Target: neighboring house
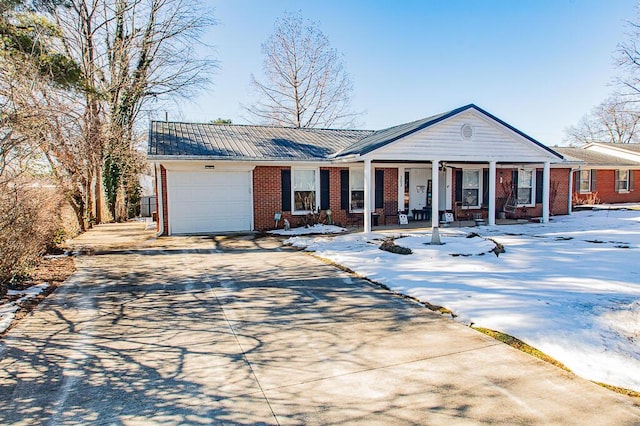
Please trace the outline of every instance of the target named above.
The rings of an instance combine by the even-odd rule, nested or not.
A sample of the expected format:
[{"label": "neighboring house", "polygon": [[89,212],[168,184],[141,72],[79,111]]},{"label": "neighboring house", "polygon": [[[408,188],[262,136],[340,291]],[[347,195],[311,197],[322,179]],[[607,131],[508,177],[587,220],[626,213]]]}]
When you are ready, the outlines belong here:
[{"label": "neighboring house", "polygon": [[192,234],[273,229],[276,214],[288,219],[295,227],[311,212],[331,210],[334,223],[346,224],[359,219],[367,232],[376,222],[396,224],[399,210],[417,219],[439,217],[445,210],[467,217],[484,216],[491,225],[507,204],[512,216],[537,217],[548,222],[550,214],[566,214],[569,210],[570,167],[559,154],[475,105],[469,105],[424,119],[378,131],[321,129],[303,129],[263,126],[196,124],[155,121],[151,123],[148,155],[155,168],[158,199],[158,225],[160,234]]},{"label": "neighboring house", "polygon": [[640,144],[591,143],[582,147],[554,148],[559,152],[570,162],[578,164],[573,170],[572,199],[574,205],[604,203],[629,203],[640,202],[640,191],[635,190],[640,187]]}]

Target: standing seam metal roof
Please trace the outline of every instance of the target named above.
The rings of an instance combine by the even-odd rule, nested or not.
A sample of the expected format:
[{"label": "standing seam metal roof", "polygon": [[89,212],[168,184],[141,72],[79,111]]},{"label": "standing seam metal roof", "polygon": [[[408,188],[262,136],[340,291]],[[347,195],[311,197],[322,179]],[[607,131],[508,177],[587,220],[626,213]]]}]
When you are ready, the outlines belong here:
[{"label": "standing seam metal roof", "polygon": [[153,156],[200,156],[210,158],[239,159],[299,159],[324,160],[333,154],[351,145],[373,132],[366,130],[313,129],[304,129],[264,126],[230,125],[152,121],[150,130],[148,155]]},{"label": "standing seam metal roof", "polygon": [[560,154],[473,104],[468,105],[423,119],[377,131],[363,130],[317,129],[264,126],[207,124],[153,121],[150,130],[148,155],[153,156],[180,156],[245,160],[325,160],[353,155],[363,155],[469,109],[474,109],[556,156],[562,158]]}]

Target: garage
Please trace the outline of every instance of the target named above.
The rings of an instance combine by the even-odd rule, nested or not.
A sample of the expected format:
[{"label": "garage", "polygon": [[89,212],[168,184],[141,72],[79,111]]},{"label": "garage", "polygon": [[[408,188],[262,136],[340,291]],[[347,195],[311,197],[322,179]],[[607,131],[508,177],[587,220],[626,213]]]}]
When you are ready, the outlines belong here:
[{"label": "garage", "polygon": [[167,178],[168,190],[169,234],[196,234],[241,231],[247,231],[253,228],[251,171],[167,171]]}]

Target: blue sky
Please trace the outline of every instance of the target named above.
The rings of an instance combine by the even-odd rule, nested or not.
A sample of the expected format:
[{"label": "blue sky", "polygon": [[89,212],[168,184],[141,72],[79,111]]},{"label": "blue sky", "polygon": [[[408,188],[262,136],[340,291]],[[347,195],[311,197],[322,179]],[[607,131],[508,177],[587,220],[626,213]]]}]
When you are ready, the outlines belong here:
[{"label": "blue sky", "polygon": [[[204,40],[215,47],[206,52],[220,61],[220,67],[212,77],[212,85],[199,96],[169,108],[169,120],[205,122],[218,117],[231,118],[237,124],[246,123],[240,104],[250,105],[255,96],[249,84],[251,72],[259,76],[263,59],[260,46],[272,32],[275,20],[285,12],[301,10],[304,17],[318,22],[333,46],[343,55],[346,68],[354,84],[353,108],[363,112],[358,128],[379,129],[425,117],[471,103],[476,104],[547,145],[561,144],[566,127],[575,123],[613,91],[612,81],[617,74],[614,57],[617,44],[626,40],[626,22],[636,17],[635,0],[518,0],[474,1],[470,0],[412,1],[295,1],[221,0],[211,2],[218,24],[208,32]],[[157,117],[164,117],[164,113],[158,110]]]}]

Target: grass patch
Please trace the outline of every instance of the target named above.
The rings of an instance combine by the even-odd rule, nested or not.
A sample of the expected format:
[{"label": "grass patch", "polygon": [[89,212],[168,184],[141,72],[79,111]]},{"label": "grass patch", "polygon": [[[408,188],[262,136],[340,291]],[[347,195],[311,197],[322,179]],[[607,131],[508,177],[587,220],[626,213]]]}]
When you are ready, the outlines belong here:
[{"label": "grass patch", "polygon": [[485,328],[472,326],[472,328],[508,345],[528,354],[551,364],[569,372],[572,371],[563,364],[551,357],[545,354],[537,349],[514,337],[504,333]]},{"label": "grass patch", "polygon": [[640,398],[640,392],[624,388],[606,384],[605,383],[597,382],[593,382],[605,388],[615,392],[618,393],[628,396],[636,398]]}]

